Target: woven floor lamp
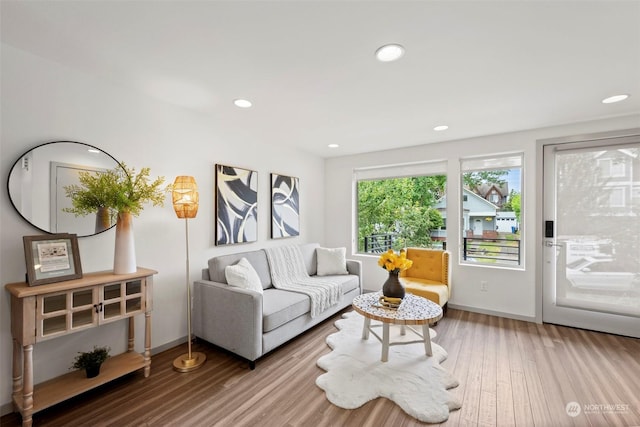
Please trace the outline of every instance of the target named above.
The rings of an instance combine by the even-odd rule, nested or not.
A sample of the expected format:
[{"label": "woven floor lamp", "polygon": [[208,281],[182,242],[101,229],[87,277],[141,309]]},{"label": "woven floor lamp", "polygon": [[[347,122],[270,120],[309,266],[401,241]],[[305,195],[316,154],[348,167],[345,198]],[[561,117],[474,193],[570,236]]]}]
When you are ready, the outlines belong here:
[{"label": "woven floor lamp", "polygon": [[189,372],[202,366],[206,360],[206,354],[198,352],[192,352],[191,345],[192,338],[191,331],[191,291],[190,274],[189,251],[189,241],[188,218],[195,218],[198,210],[199,195],[197,190],[197,186],[194,178],[190,176],[178,176],[175,180],[172,189],[172,196],[173,206],[176,213],[177,217],[185,220],[186,240],[186,275],[188,326],[188,353],[180,356],[175,359],[173,363],[174,369],[180,372]]}]

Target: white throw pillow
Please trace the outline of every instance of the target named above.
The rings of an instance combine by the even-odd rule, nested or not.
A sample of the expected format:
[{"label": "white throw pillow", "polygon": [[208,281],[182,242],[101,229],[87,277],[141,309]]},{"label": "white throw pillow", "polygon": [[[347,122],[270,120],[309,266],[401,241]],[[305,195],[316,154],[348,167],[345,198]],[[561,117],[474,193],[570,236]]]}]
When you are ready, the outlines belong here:
[{"label": "white throw pillow", "polygon": [[336,275],[344,275],[348,274],[346,266],[346,248],[342,247],[342,248],[316,248],[317,260],[317,276]]},{"label": "white throw pillow", "polygon": [[243,257],[237,264],[225,267],[225,274],[226,280],[229,285],[255,291],[261,293],[263,293],[262,285],[259,276],[248,260]]}]

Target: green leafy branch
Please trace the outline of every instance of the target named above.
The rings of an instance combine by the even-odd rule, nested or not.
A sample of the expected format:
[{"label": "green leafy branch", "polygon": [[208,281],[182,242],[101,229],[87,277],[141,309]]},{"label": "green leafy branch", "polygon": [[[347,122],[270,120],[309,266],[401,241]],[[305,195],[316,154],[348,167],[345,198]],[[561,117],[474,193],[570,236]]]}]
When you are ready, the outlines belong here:
[{"label": "green leafy branch", "polygon": [[71,197],[72,207],[63,209],[63,211],[75,214],[77,216],[85,216],[106,207],[115,212],[129,212],[136,217],[142,212],[144,204],[150,203],[154,206],[163,206],[165,198],[165,190],[161,188],[165,177],[158,177],[153,181],[149,178],[150,168],[143,168],[136,174],[135,168],[129,168],[122,162],[119,167],[103,172],[79,172],[79,185],[76,184],[64,187],[67,197]]}]

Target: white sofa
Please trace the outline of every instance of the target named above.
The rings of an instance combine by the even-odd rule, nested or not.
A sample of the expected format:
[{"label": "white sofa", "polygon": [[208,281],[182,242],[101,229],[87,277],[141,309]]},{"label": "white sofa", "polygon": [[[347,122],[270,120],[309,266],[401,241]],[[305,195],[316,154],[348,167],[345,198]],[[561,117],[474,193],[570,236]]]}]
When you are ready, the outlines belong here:
[{"label": "white sofa", "polygon": [[[310,314],[311,302],[309,297],[305,294],[278,289],[272,287],[271,274],[265,250],[256,250],[211,258],[208,262],[208,268],[202,270],[202,279],[194,282],[193,309],[193,329],[195,336],[234,353],[248,360],[251,368],[255,369],[255,361],[265,354],[348,306],[352,303],[354,297],[362,293],[361,261],[347,260],[347,275],[323,276],[340,283],[343,293],[339,303],[313,318]],[[225,268],[238,262],[241,258],[246,258],[258,274],[264,293],[228,285],[225,276]],[[307,271],[310,276],[316,275],[317,267],[316,249],[321,245],[313,243],[299,245]]]}]

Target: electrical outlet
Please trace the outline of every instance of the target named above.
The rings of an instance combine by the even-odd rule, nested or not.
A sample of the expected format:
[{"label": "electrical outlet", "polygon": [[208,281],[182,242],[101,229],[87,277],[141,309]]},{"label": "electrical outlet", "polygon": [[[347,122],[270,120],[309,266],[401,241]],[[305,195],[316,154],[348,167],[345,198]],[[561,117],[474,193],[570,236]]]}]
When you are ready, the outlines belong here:
[{"label": "electrical outlet", "polygon": [[488,285],[487,281],[481,281],[480,284],[480,291],[484,292],[488,292]]}]

